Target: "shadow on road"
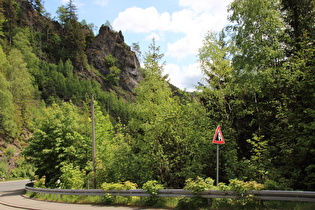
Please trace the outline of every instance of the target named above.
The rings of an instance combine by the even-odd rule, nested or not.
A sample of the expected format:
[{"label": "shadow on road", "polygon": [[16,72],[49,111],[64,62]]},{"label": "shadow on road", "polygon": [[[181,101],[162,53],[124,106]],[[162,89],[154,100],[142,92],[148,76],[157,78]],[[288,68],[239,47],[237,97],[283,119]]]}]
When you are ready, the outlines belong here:
[{"label": "shadow on road", "polygon": [[14,190],[4,191],[1,196],[2,197],[13,196],[17,195],[21,195],[25,194],[25,189],[16,189],[18,190]]}]

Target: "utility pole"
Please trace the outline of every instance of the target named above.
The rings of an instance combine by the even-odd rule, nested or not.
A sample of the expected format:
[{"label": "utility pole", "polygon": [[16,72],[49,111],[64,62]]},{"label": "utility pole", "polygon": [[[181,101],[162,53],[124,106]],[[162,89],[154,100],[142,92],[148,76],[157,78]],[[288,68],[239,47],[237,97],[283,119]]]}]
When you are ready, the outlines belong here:
[{"label": "utility pole", "polygon": [[96,189],[96,151],[95,134],[95,128],[94,111],[94,96],[92,93],[91,100],[91,113],[92,129],[92,163],[93,179],[93,188]]}]

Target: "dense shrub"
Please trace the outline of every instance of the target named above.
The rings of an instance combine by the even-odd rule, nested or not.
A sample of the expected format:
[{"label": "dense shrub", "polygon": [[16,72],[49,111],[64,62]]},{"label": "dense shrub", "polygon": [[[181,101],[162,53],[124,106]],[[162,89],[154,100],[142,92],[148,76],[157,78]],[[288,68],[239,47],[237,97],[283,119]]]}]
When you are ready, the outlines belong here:
[{"label": "dense shrub", "polygon": [[164,200],[156,196],[157,195],[159,190],[164,189],[164,186],[161,184],[157,182],[159,181],[154,180],[150,180],[143,184],[142,189],[146,190],[148,194],[152,195],[149,197],[145,197],[141,199],[144,201],[145,205],[151,206],[160,207],[164,205]]},{"label": "dense shrub", "polygon": [[[101,189],[106,190],[104,191],[113,190],[128,190],[135,189],[137,188],[137,184],[129,181],[124,181],[126,182],[116,183],[109,183],[105,182],[101,184]],[[131,200],[133,198],[129,197],[117,196],[113,196],[109,193],[102,196],[102,203],[107,205],[111,205],[116,203],[123,204],[128,204]]]}]

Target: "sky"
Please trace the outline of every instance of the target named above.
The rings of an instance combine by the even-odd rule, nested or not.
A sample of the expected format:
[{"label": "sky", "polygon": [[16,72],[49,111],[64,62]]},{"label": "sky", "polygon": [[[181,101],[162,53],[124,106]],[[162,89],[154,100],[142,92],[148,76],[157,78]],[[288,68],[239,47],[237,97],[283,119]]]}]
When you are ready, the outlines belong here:
[{"label": "sky", "polygon": [[[170,82],[182,90],[193,91],[198,82],[202,82],[203,75],[199,67],[198,60],[198,49],[202,46],[202,42],[208,31],[212,31],[219,32],[228,23],[227,18],[228,16],[227,7],[233,0],[74,0],[78,10],[78,15],[79,21],[85,20],[88,23],[92,23],[98,28],[94,35],[97,35],[99,28],[108,20],[115,31],[122,31],[126,43],[130,46],[134,43],[138,43],[143,56],[148,51],[148,47],[154,37],[156,45],[160,46],[160,53],[164,54],[162,61],[165,61],[163,74],[168,74]],[[69,0],[43,0],[44,6],[47,12],[57,19],[56,12],[61,5],[66,5]]]}]

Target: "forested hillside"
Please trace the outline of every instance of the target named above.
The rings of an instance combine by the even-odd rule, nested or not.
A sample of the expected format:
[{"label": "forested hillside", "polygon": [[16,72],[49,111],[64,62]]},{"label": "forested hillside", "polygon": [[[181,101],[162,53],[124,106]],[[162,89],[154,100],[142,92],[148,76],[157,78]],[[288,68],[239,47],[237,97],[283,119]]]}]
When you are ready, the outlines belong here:
[{"label": "forested hillside", "polygon": [[[220,146],[220,181],[225,182],[233,178],[244,180],[254,180],[264,184],[267,189],[292,189],[315,190],[315,109],[315,51],[314,0],[235,0],[229,7],[229,25],[219,33],[211,32],[206,34],[199,52],[199,59],[205,81],[194,94],[177,90],[176,94],[163,73],[163,55],[154,39],[143,59],[144,65],[142,69],[136,56],[124,42],[123,33],[113,31],[110,27],[103,25],[95,37],[93,33],[93,24],[88,24],[84,21],[79,22],[73,1],[58,8],[58,20],[54,20],[46,13],[41,0],[0,0],[0,176],[7,178],[31,176],[45,177],[47,186],[56,188],[56,181],[60,179],[62,188],[87,188],[93,178],[97,179],[97,187],[106,182],[132,181],[140,186],[149,180],[156,180],[169,188],[182,188],[187,178],[206,177],[216,178],[216,146],[211,142],[216,126],[220,124],[227,144]],[[95,97],[96,172],[92,173],[91,124],[91,94]]]}]

